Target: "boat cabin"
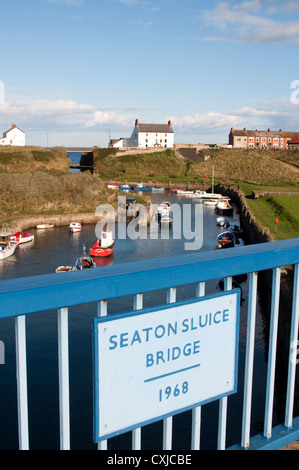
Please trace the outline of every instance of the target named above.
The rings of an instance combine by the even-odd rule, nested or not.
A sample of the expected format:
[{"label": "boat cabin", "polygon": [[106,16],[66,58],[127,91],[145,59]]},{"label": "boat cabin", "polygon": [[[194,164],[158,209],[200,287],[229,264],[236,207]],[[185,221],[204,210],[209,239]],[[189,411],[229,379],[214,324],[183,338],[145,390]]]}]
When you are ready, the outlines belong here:
[{"label": "boat cabin", "polygon": [[103,248],[106,248],[112,245],[114,241],[112,231],[108,230],[104,231],[103,231],[101,235],[101,242],[100,246]]}]

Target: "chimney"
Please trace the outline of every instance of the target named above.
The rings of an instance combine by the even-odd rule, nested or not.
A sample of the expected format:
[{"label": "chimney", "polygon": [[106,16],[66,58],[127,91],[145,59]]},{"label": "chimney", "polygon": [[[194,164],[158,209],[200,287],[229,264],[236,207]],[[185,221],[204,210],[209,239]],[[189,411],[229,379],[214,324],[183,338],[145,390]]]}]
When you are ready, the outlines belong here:
[{"label": "chimney", "polygon": [[246,130],[245,126],[243,130],[246,131]]},{"label": "chimney", "polygon": [[135,125],[136,126],[140,125],[139,124],[138,118],[137,120],[136,118]]},{"label": "chimney", "polygon": [[268,127],[268,132],[270,132],[270,129]]},{"label": "chimney", "polygon": [[12,129],[16,128],[16,124],[12,124]]},{"label": "chimney", "polygon": [[171,127],[171,120],[168,121],[168,126]]}]

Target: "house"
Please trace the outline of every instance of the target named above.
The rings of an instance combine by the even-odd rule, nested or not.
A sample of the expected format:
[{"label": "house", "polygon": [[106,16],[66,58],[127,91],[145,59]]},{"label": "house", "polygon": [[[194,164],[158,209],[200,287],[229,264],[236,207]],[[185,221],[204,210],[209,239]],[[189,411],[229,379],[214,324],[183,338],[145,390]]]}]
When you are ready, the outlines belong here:
[{"label": "house", "polygon": [[288,148],[291,150],[299,149],[299,134],[297,134],[297,136],[293,138],[293,139],[288,142]]},{"label": "house", "polygon": [[171,120],[166,124],[145,124],[139,123],[138,119],[136,119],[134,128],[132,134],[130,138],[123,138],[115,140],[110,140],[109,147],[116,148],[126,148],[130,147],[143,148],[173,148],[174,144],[174,133],[171,124]]},{"label": "house", "polygon": [[0,145],[3,146],[25,146],[25,133],[21,130],[20,130],[14,123],[11,128],[7,131],[3,133],[3,138],[0,138]]},{"label": "house", "polygon": [[242,148],[240,149],[252,148],[271,149],[269,148],[284,149],[288,149],[288,144],[292,139],[298,135],[298,132],[288,132],[280,130],[278,131],[271,131],[269,128],[267,131],[261,130],[248,130],[245,128],[242,130],[238,130],[231,128],[229,136],[229,144],[234,148]]}]

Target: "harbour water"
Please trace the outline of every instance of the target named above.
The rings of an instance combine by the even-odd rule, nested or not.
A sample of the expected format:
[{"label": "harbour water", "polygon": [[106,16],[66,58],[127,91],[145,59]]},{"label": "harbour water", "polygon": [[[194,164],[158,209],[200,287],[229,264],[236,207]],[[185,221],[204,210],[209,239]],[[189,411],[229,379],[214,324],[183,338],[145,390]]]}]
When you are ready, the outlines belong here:
[{"label": "harbour water", "polygon": [[[59,421],[57,339],[57,311],[50,311],[27,316],[28,386],[30,443],[30,449],[59,449]],[[92,440],[93,411],[92,342],[92,318],[96,317],[97,305],[81,305],[70,309],[69,319],[71,433],[71,449],[97,449]],[[82,254],[83,243],[88,249],[95,240],[95,225],[84,225],[81,233],[71,234],[66,226],[43,230],[32,229],[35,240],[18,248],[13,256],[0,262],[0,279],[5,279],[53,273],[58,265],[73,265],[77,257]],[[0,366],[1,399],[0,404],[0,449],[18,449],[14,324],[14,319],[0,321],[0,339],[5,345],[5,365]],[[110,259],[96,259],[97,269],[108,269],[107,265],[185,254],[185,238],[173,239],[170,232],[170,239],[150,238],[133,240],[129,238],[116,241],[114,253]],[[232,445],[241,441],[242,398],[244,361],[246,341],[246,326],[248,281],[241,283],[243,300],[241,308],[238,393],[229,398],[227,446]],[[252,427],[254,434],[260,432],[263,421],[266,371],[266,348],[263,313],[258,304],[256,335],[255,368],[253,395]],[[162,194],[150,193],[152,203],[158,203],[165,199],[177,204],[190,204],[192,215],[195,211],[195,205],[203,204],[203,251],[214,250],[216,243],[216,237],[223,230],[217,225],[215,210],[192,198],[186,198],[168,193]],[[201,448],[206,449],[216,449],[219,403],[213,403],[203,407]],[[173,449],[190,450],[191,434],[191,412],[174,416],[173,435]],[[145,427],[142,432],[142,448],[147,449],[162,449],[162,423],[158,422]],[[133,309],[133,298],[122,298],[108,302],[108,315]],[[109,440],[109,449],[131,449],[131,433]],[[144,295],[144,308],[166,303],[166,292]],[[177,300],[195,297],[195,286],[186,286],[177,289]],[[219,291],[218,280],[207,282],[206,294]],[[239,223],[239,216],[235,211],[230,223]]]}]

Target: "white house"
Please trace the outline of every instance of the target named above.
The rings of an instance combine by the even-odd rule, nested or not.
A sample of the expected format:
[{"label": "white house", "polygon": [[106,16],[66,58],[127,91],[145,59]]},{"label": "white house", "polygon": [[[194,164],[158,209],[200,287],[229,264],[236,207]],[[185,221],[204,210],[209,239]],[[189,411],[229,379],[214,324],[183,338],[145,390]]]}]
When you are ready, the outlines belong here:
[{"label": "white house", "polygon": [[21,130],[14,124],[10,127],[12,128],[7,131],[3,133],[3,138],[0,138],[0,145],[5,146],[25,146],[25,133]]},{"label": "white house", "polygon": [[170,120],[167,124],[145,124],[139,123],[138,119],[136,119],[134,129],[132,133],[131,138],[123,138],[116,140],[111,140],[109,146],[113,148],[135,147],[138,148],[173,148],[174,144],[174,133],[171,124]]}]

